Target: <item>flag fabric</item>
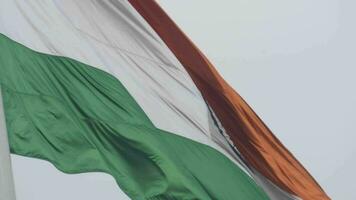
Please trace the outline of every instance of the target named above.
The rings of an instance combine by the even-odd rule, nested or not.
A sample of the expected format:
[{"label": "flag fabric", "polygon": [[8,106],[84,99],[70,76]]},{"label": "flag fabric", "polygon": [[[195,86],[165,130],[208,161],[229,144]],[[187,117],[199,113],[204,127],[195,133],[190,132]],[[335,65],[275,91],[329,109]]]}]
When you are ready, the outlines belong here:
[{"label": "flag fabric", "polygon": [[17,1],[3,0],[0,7],[0,79],[11,152],[15,154],[49,161],[61,171],[67,173],[104,172],[113,176],[120,188],[132,199],[219,199],[329,199],[314,179],[270,131],[244,101],[219,75],[212,65],[153,0],[74,1],[70,0]]}]

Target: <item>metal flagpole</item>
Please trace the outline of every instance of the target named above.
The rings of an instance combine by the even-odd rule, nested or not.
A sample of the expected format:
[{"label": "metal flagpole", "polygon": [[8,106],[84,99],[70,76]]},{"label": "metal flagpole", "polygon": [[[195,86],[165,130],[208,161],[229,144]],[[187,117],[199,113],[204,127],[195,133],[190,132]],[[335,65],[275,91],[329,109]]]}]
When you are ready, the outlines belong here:
[{"label": "metal flagpole", "polygon": [[9,146],[6,127],[4,111],[2,95],[1,90],[1,86],[0,89],[0,200],[15,200],[15,193],[13,177],[12,173],[10,155]]}]

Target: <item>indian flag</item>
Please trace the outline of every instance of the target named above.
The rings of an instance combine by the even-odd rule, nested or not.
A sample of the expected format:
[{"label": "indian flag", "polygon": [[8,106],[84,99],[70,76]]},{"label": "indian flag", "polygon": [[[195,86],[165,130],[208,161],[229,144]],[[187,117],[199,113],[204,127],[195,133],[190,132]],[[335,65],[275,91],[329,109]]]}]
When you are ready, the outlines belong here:
[{"label": "indian flag", "polygon": [[[239,95],[224,80],[209,61],[175,24],[154,0],[40,0],[36,1],[20,0],[2,0],[0,4],[0,75],[1,91],[8,138],[14,166],[18,163],[47,161],[58,170],[52,173],[83,177],[79,174],[91,172],[104,172],[115,179],[113,190],[122,191],[122,199],[146,200],[197,199],[232,200],[297,199],[314,200],[329,199],[314,179],[272,133]],[[86,179],[77,178],[76,183],[88,193],[95,193],[95,187],[86,187]],[[49,182],[42,183],[38,180],[31,180],[31,184],[47,185],[55,184],[56,178],[51,178]],[[0,192],[0,199],[13,200],[3,196]],[[32,198],[38,200],[42,197],[38,195]],[[56,196],[60,189],[51,193]],[[24,200],[29,197],[18,195]],[[47,189],[40,187],[39,191]]]}]

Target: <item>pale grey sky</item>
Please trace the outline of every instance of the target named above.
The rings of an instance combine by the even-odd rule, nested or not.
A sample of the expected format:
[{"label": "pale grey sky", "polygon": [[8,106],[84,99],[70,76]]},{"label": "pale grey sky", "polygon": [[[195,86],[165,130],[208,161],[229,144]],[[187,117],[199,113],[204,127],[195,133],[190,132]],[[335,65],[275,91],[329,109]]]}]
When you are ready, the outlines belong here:
[{"label": "pale grey sky", "polygon": [[355,20],[356,16],[356,2],[351,0],[300,0],[296,1],[274,0],[221,0],[217,1],[197,0],[181,0],[177,1],[167,0],[159,0],[161,4],[170,15],[211,60],[229,83],[242,95],[280,139],[294,154],[314,176],[333,199],[344,200],[351,200],[356,199],[355,187],[356,148],[354,144],[356,137],[356,94],[355,90],[356,80],[355,40],[356,30]]}]

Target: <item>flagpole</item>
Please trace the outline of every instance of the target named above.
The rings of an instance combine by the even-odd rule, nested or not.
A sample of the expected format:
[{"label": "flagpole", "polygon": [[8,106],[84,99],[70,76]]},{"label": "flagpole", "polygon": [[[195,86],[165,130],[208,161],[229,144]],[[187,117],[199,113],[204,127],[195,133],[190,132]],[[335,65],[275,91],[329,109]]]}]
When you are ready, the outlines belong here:
[{"label": "flagpole", "polygon": [[1,90],[1,86],[0,88],[0,200],[16,200],[15,195],[15,191],[13,177],[12,173],[10,155],[9,146],[6,127],[4,111],[3,100]]}]

